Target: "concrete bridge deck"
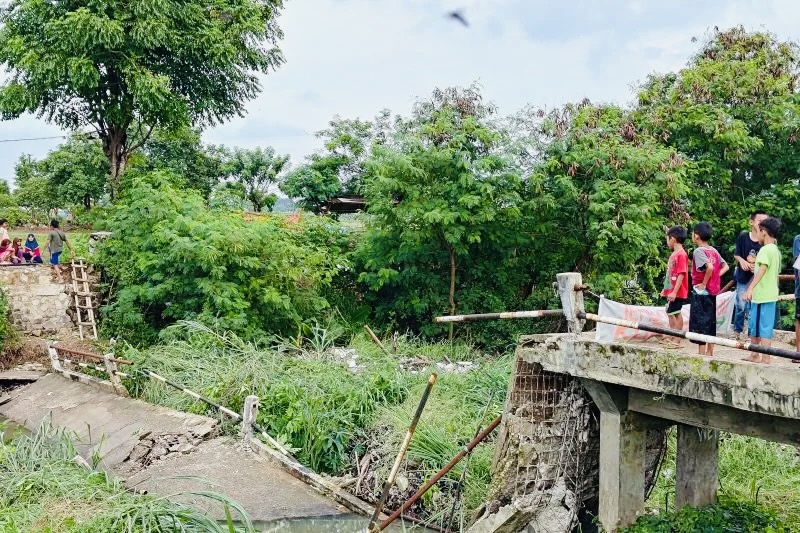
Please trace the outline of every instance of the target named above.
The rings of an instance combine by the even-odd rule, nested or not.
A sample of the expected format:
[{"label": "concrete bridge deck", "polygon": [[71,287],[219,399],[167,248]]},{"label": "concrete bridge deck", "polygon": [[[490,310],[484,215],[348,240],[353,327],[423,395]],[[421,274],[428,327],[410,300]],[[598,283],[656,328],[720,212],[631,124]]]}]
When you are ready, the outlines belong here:
[{"label": "concrete bridge deck", "polygon": [[[699,356],[696,345],[685,341],[680,349],[669,348],[656,341],[621,343],[607,345],[594,342],[594,332],[586,332],[576,336],[569,334],[539,335],[522,338],[519,353],[524,360],[541,364],[544,370],[655,393],[649,396],[658,397],[665,404],[669,396],[708,402],[754,413],[766,414],[791,419],[800,424],[800,365],[788,360],[773,356],[771,364],[754,363],[743,360],[750,353],[742,350],[717,346],[713,357]],[[785,441],[800,446],[800,425],[796,433],[787,432]],[[794,349],[789,344],[775,343],[773,346]],[[787,429],[795,424],[786,420]]]},{"label": "concrete bridge deck", "polygon": [[[75,434],[78,451],[88,461],[94,453],[102,458],[102,466],[123,479],[129,486],[165,496],[192,490],[211,490],[225,494],[243,506],[253,521],[263,521],[339,515],[350,512],[330,498],[324,496],[270,460],[243,447],[241,441],[219,436],[218,422],[208,417],[185,413],[123,397],[94,386],[72,381],[56,374],[48,374],[32,384],[12,392],[0,407],[0,415],[35,431],[45,419],[50,419],[54,427],[63,428]],[[192,503],[203,505],[211,516],[224,520],[224,510],[221,504],[194,498]],[[188,480],[184,476],[194,476],[209,481]]]},{"label": "concrete bridge deck", "polygon": [[[657,341],[605,344],[595,343],[594,332],[563,334],[539,335],[523,338],[517,352],[518,359],[552,373],[577,378],[600,411],[599,518],[605,529],[611,531],[634,522],[643,509],[645,493],[645,456],[648,431],[673,425],[678,427],[676,482],[676,505],[701,506],[716,501],[718,430],[800,446],[800,365],[774,356],[770,365],[742,360],[749,355],[747,351],[717,346],[713,357],[699,356],[696,345],[685,342],[677,349],[667,347]],[[775,345],[792,350],[791,345]]]}]

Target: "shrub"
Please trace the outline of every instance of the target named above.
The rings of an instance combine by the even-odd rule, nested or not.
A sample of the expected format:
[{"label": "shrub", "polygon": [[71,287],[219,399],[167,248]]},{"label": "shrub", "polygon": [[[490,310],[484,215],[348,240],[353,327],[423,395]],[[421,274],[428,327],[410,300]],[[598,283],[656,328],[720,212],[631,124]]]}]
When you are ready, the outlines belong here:
[{"label": "shrub", "polygon": [[106,331],[136,342],[152,341],[161,329],[179,319],[198,319],[248,337],[265,332],[293,336],[302,330],[302,323],[329,307],[318,291],[330,282],[336,271],[336,257],[304,237],[303,226],[287,227],[276,217],[267,217],[251,222],[244,221],[240,215],[226,210],[209,210],[197,192],[176,189],[161,172],[153,172],[136,181],[110,211],[105,225],[114,235],[101,246],[98,260],[111,279],[110,303],[104,310]]},{"label": "shrub", "polygon": [[718,504],[699,508],[686,507],[674,512],[643,516],[632,526],[622,531],[626,533],[690,533],[706,531],[724,531],[730,533],[781,533],[790,531],[787,525],[778,519],[774,513],[754,503],[721,498]]}]

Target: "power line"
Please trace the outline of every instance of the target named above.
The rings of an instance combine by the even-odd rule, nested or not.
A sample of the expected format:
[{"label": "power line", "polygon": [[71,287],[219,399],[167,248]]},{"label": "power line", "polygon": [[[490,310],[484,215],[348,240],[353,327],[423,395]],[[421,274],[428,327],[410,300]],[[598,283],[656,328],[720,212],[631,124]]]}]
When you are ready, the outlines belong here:
[{"label": "power line", "polygon": [[0,143],[31,141],[43,140],[58,139],[68,138],[71,136],[85,136],[89,139],[92,139],[94,134],[91,132],[75,132],[77,133],[61,135],[41,137],[29,138],[4,139],[0,139]]},{"label": "power line", "polygon": [[29,138],[7,139],[0,139],[0,143],[14,142],[29,141],[43,140],[54,139],[67,138],[69,135],[60,135],[58,136],[41,137],[33,138]]}]

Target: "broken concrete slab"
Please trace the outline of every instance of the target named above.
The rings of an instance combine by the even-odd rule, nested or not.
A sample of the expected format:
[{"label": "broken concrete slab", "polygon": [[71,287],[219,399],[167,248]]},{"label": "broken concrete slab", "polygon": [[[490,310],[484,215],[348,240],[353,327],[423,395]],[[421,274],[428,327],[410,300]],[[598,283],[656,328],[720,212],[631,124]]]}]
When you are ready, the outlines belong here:
[{"label": "broken concrete slab", "polygon": [[102,387],[70,380],[56,374],[48,374],[32,384],[17,390],[0,408],[0,414],[34,432],[46,418],[54,426],[74,433],[77,449],[86,460],[95,455],[102,457],[101,466],[123,479],[129,487],[144,490],[195,504],[217,519],[225,519],[224,507],[217,502],[191,495],[174,495],[185,491],[208,490],[223,493],[245,509],[252,520],[268,521],[344,514],[346,510],[273,462],[262,457],[234,439],[218,437],[218,422],[212,418],[181,412],[117,395]]},{"label": "broken concrete slab", "polygon": [[160,494],[172,494],[185,493],[176,499],[203,509],[212,517],[223,520],[225,516],[223,504],[189,494],[194,491],[216,491],[230,496],[246,510],[252,520],[261,522],[283,519],[340,515],[346,511],[331,500],[322,496],[301,481],[251,451],[238,441],[227,437],[220,437],[203,442],[189,453],[162,458],[127,478],[125,482],[128,487]]}]

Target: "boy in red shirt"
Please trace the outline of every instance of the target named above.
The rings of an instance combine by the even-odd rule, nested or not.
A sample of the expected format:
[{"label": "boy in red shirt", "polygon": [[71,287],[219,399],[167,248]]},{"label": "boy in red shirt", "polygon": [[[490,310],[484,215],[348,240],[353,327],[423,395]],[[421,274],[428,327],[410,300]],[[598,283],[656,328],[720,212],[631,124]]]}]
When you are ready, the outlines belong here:
[{"label": "boy in red shirt", "polygon": [[[716,249],[709,245],[712,235],[712,226],[707,222],[701,222],[694,227],[692,240],[696,247],[693,253],[692,274],[692,282],[694,289],[691,302],[689,331],[712,336],[716,336],[716,297],[721,290],[721,277],[730,269],[727,263],[721,256]],[[698,354],[712,356],[714,345],[696,341],[690,341],[699,344]]]},{"label": "boy in red shirt", "polygon": [[688,255],[684,249],[683,244],[687,236],[687,230],[680,226],[673,226],[666,232],[666,239],[667,247],[672,250],[668,263],[662,294],[668,301],[666,308],[670,328],[679,330],[683,329],[684,323],[681,311],[683,306],[688,303]]}]

